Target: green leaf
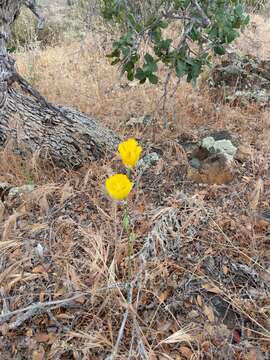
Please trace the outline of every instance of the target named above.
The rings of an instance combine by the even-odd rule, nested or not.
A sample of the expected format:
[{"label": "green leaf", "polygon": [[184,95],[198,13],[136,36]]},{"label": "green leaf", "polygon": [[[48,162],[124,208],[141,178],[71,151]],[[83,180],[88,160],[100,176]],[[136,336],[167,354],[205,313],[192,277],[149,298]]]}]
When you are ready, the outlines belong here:
[{"label": "green leaf", "polygon": [[243,22],[243,24],[244,26],[249,24],[250,20],[250,16],[249,15],[247,16],[246,17]]},{"label": "green leaf", "polygon": [[123,70],[129,72],[134,69],[134,65],[133,61],[131,61],[127,62],[123,67]]},{"label": "green leaf", "polygon": [[155,84],[159,83],[158,82],[158,77],[156,75],[152,74],[150,74],[149,76],[148,74],[148,78],[150,82],[150,83]]},{"label": "green leaf", "polygon": [[184,76],[187,72],[187,66],[185,62],[183,61],[181,61],[177,59],[175,68],[176,72],[176,74],[179,78],[180,77]]},{"label": "green leaf", "polygon": [[[239,32],[249,23],[249,17],[245,12],[244,0],[212,0],[198,1],[204,12],[211,21],[211,25],[205,28],[201,24],[200,13],[191,0],[137,0],[101,0],[103,11],[105,8],[107,16],[111,18],[111,21],[120,25],[119,29],[122,36],[113,45],[112,53],[107,56],[112,58],[114,64],[122,63],[122,72],[126,73],[129,80],[136,78],[143,84],[146,80],[154,84],[158,83],[157,71],[159,62],[162,62],[164,67],[170,70],[174,69],[177,77],[185,76],[194,85],[203,68],[206,64],[210,67],[213,53],[224,56],[226,49],[225,45],[232,42],[239,36]],[[183,38],[180,48],[176,47],[182,39],[178,31],[170,31],[165,35],[163,30],[172,25],[171,30],[175,29],[174,24],[177,25],[178,20],[166,15],[171,14],[186,14],[185,29],[189,29],[188,39]],[[138,64],[144,62],[141,66],[137,68]],[[143,37],[138,36],[139,32]]]},{"label": "green leaf", "polygon": [[128,15],[128,19],[131,25],[138,33],[142,31],[142,26],[136,21],[134,16],[132,15],[134,14],[129,13]]},{"label": "green leaf", "polygon": [[167,21],[161,21],[158,23],[158,27],[163,28],[161,29],[166,29],[168,26],[169,25]]},{"label": "green leaf", "polygon": [[228,30],[225,36],[226,42],[226,43],[230,43],[236,39],[239,35],[239,34],[236,30],[232,29],[229,29],[229,32]]},{"label": "green leaf", "polygon": [[135,76],[135,78],[141,81],[144,80],[145,82],[146,78],[146,75],[142,69],[141,68],[137,68]]},{"label": "green leaf", "polygon": [[115,48],[111,53],[106,55],[106,57],[111,58],[115,57],[119,57],[120,55],[120,50],[117,48]]},{"label": "green leaf", "polygon": [[199,39],[199,35],[198,31],[194,28],[193,27],[189,33],[190,38],[194,41],[197,41]]},{"label": "green leaf", "polygon": [[145,59],[145,63],[143,69],[143,71],[145,75],[149,75],[150,74],[157,71],[157,65],[155,60],[151,55],[147,53],[144,58]]},{"label": "green leaf", "polygon": [[111,62],[111,65],[115,65],[120,62],[120,58],[119,58],[115,59],[115,60]]},{"label": "green leaf", "polygon": [[159,29],[157,29],[151,32],[151,36],[152,40],[156,43],[159,43],[161,40],[161,30]]},{"label": "green leaf", "polygon": [[134,73],[135,72],[131,71],[127,73],[127,78],[129,81],[133,81],[134,79]]},{"label": "green leaf", "polygon": [[220,45],[215,46],[213,48],[214,52],[218,55],[224,55],[225,53],[226,52],[224,47]]},{"label": "green leaf", "polygon": [[146,53],[144,57],[146,63],[150,63],[154,62],[154,58],[148,53]]},{"label": "green leaf", "polygon": [[123,220],[123,226],[126,231],[129,229],[129,225],[130,223],[128,214],[125,214]]},{"label": "green leaf", "polygon": [[121,47],[122,53],[124,57],[128,57],[130,54],[130,48],[128,47],[122,47],[122,49]]},{"label": "green leaf", "polygon": [[7,48],[8,53],[14,53],[16,51],[16,47],[15,46]]}]

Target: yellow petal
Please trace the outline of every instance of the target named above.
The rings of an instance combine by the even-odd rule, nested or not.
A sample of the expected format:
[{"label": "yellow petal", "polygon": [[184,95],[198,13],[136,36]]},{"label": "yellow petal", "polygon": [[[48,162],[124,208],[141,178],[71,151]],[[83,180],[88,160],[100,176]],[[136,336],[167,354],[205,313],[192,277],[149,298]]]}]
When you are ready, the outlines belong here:
[{"label": "yellow petal", "polygon": [[129,194],[132,189],[133,185],[133,183],[129,180],[127,176],[123,174],[117,174],[110,177],[106,180],[105,185],[107,191],[111,198],[115,199],[116,200],[124,200]]},{"label": "yellow petal", "polygon": [[131,138],[119,144],[118,149],[121,158],[123,162],[126,166],[131,168],[135,166],[139,160],[142,149],[134,138]]}]

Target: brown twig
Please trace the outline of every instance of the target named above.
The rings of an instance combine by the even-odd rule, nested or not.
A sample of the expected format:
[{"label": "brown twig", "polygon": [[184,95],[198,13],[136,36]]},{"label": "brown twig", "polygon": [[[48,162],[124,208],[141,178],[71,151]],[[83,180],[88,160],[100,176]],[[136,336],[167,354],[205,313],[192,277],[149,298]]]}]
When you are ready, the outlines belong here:
[{"label": "brown twig", "polygon": [[207,27],[211,24],[211,22],[209,18],[208,18],[200,4],[199,4],[197,0],[191,0],[192,3],[197,10],[202,19],[203,23],[204,26]]}]

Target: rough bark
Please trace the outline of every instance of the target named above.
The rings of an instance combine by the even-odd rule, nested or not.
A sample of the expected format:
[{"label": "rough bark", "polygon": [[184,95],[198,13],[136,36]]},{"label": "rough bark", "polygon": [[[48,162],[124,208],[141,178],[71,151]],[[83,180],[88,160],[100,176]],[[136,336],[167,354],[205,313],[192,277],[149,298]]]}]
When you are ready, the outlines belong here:
[{"label": "rough bark", "polygon": [[[33,152],[38,151],[41,157],[49,158],[55,162],[58,166],[73,167],[77,167],[92,159],[99,159],[107,153],[115,150],[119,139],[113,132],[101,126],[97,121],[74,109],[59,106],[48,103],[32,86],[18,74],[15,68],[15,62],[9,55],[6,50],[6,46],[10,33],[10,27],[15,20],[19,13],[23,0],[0,0],[0,145],[3,146],[11,139],[16,149],[23,153],[28,151]],[[17,85],[19,84],[20,92]]]}]

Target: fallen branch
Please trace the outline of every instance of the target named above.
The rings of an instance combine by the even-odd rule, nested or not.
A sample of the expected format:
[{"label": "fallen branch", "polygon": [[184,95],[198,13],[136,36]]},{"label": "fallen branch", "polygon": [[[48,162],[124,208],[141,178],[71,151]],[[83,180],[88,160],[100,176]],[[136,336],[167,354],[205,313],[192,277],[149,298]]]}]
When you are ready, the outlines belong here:
[{"label": "fallen branch", "polygon": [[[88,295],[92,295],[92,292],[81,292],[69,298],[64,299],[45,302],[41,302],[35,303],[26,307],[9,312],[5,312],[4,314],[0,315],[0,325],[8,322],[13,316],[18,316],[15,320],[7,324],[7,329],[12,330],[16,329],[21,326],[24,322],[29,320],[35,315],[44,313],[49,312],[54,309],[60,307],[71,306],[74,301],[80,297]],[[95,290],[95,293],[99,293],[117,288],[125,288],[128,286],[125,284],[115,284],[108,287],[106,287]]]},{"label": "fallen branch", "polygon": [[41,302],[33,304],[27,307],[10,312],[0,315],[0,325],[7,322],[11,318],[15,315],[18,317],[12,322],[8,324],[8,330],[14,330],[21,326],[24,322],[30,319],[36,315],[44,313],[48,311],[57,307],[61,307],[69,305],[84,294],[80,293],[75,295],[72,297],[65,299],[46,302],[41,303]]}]

